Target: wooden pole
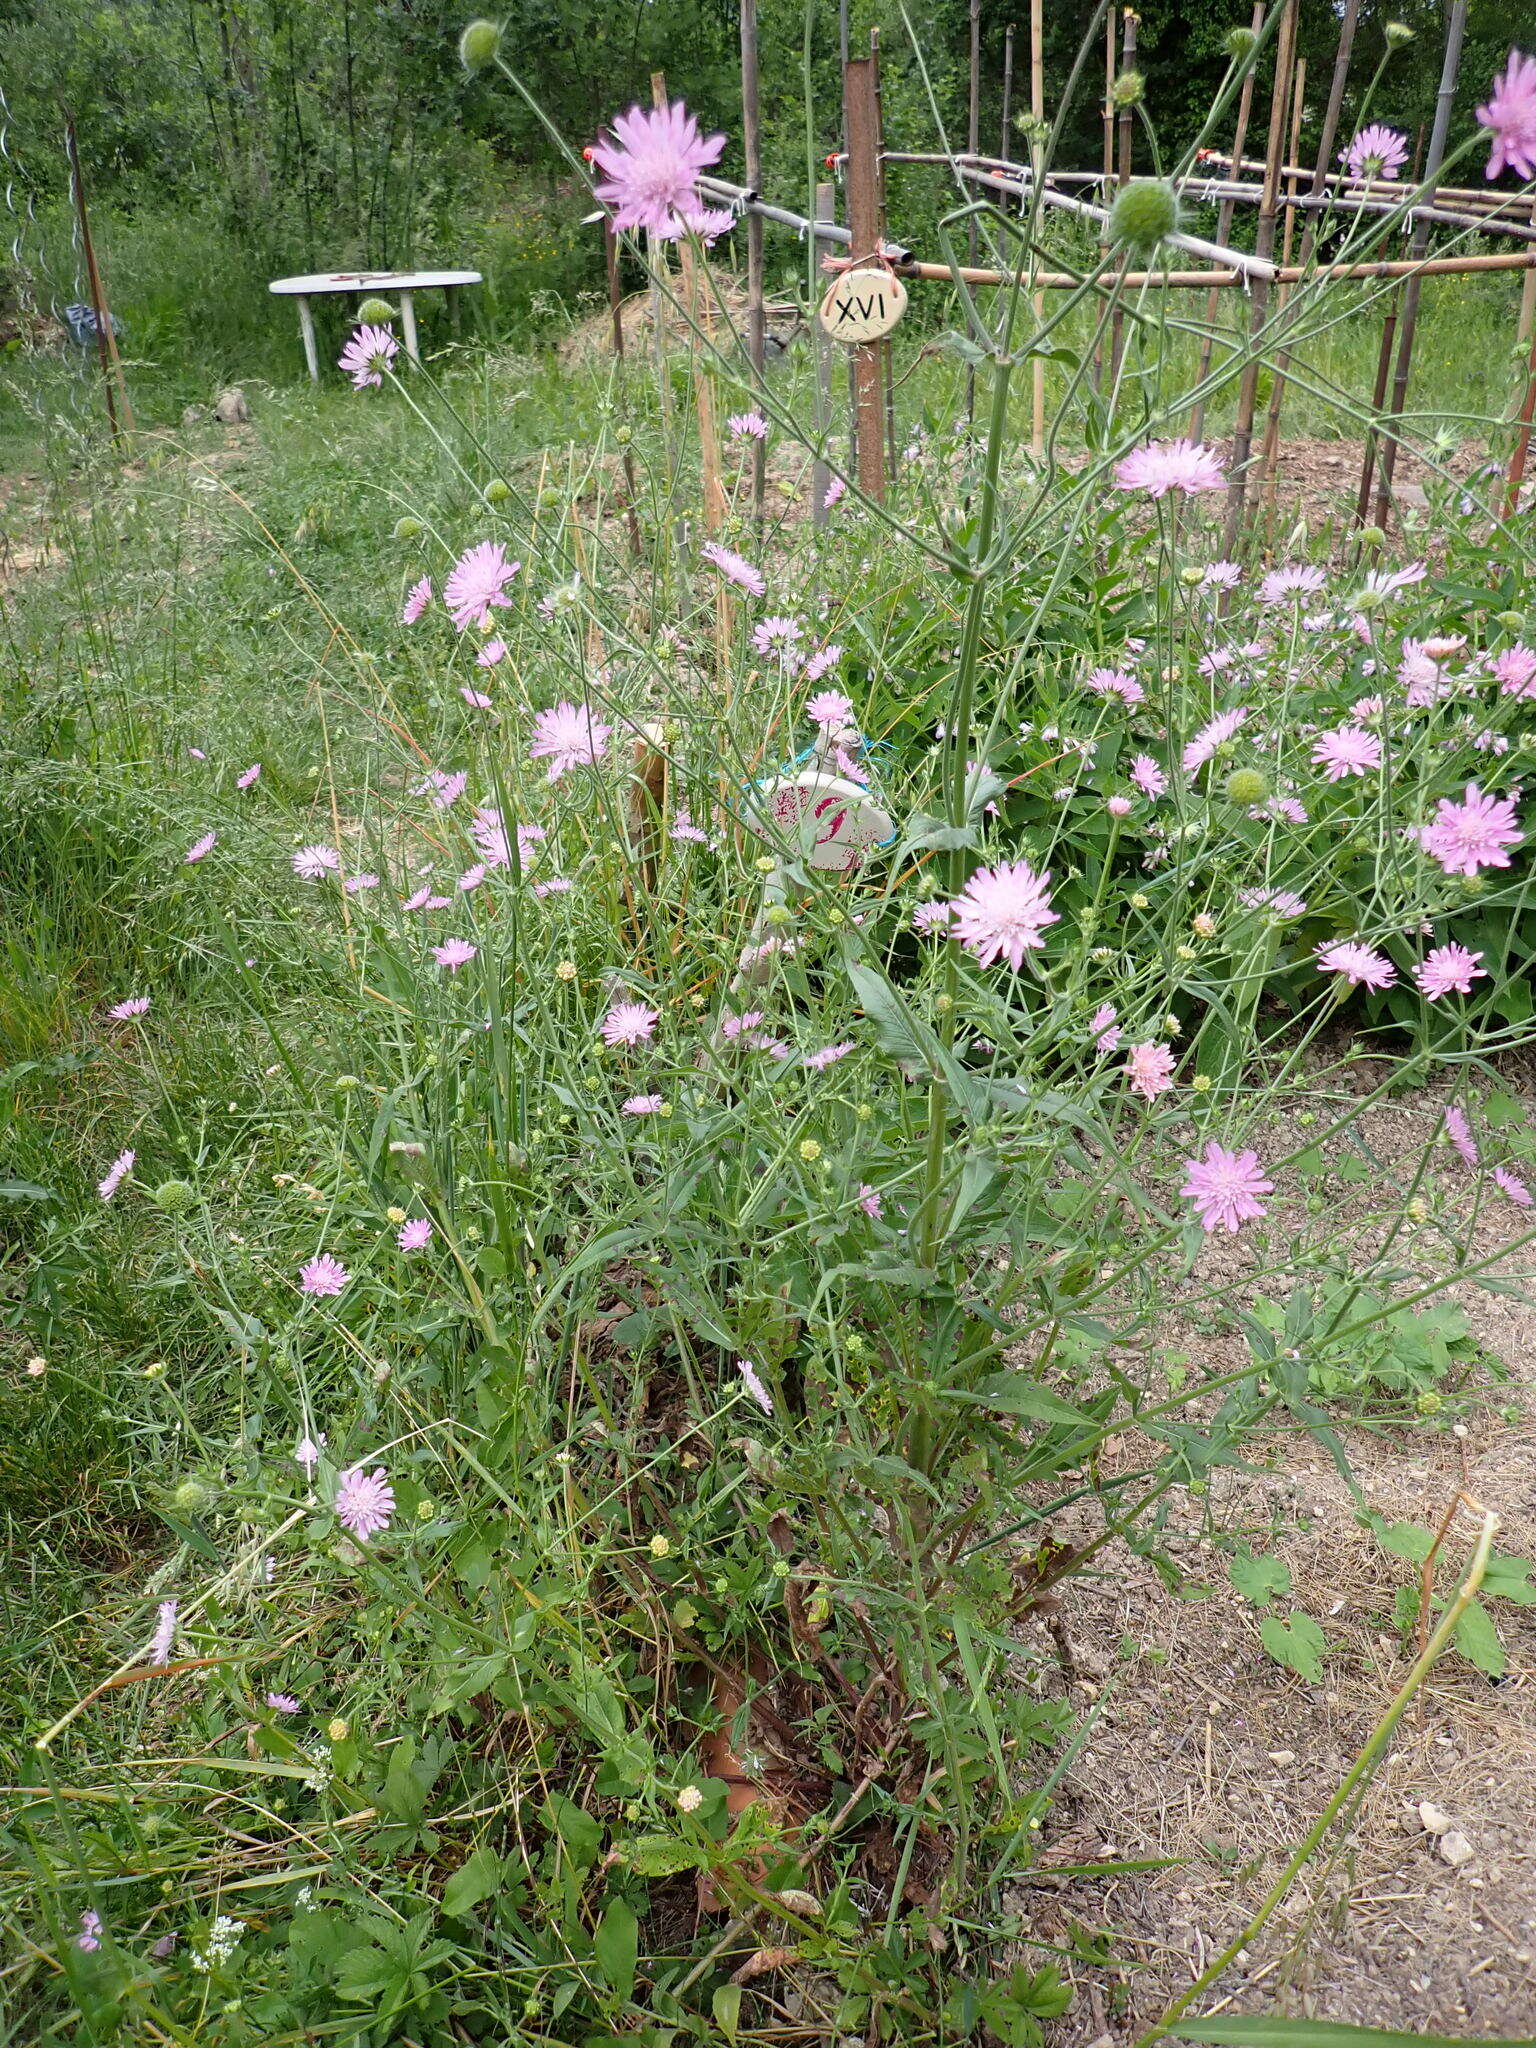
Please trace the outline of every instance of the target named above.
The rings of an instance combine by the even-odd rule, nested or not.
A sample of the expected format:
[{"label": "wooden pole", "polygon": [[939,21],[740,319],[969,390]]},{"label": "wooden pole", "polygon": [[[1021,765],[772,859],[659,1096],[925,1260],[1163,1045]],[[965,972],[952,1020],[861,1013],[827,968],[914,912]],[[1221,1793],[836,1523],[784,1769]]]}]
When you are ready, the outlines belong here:
[{"label": "wooden pole", "polygon": [[[1240,164],[1250,116],[1255,82],[1255,68],[1250,66],[1240,89],[1233,149],[1233,161]],[[1214,342],[1214,327],[1218,309],[1217,290],[1214,286],[1208,296],[1205,312],[1206,332],[1202,340],[1197,386],[1203,385],[1209,372]],[[1230,241],[1236,203],[1235,199],[1223,199],[1219,210],[1216,240],[1224,244]],[[1198,398],[1192,410],[1188,437],[1198,443],[1202,433],[1205,407],[1203,398]],[[1251,25],[1252,32],[1256,37],[1262,29],[1265,13],[1264,0],[1254,0]]]},{"label": "wooden pole", "polygon": [[[1119,115],[1117,185],[1122,188],[1129,183],[1131,175],[1133,133],[1131,108],[1126,106]],[[1122,75],[1135,70],[1139,16],[1133,8],[1127,7],[1122,10]],[[1117,303],[1111,322],[1110,363],[1110,389],[1112,395],[1117,380],[1122,353],[1124,316],[1122,306]],[[1130,267],[1129,252],[1120,259],[1119,267],[1123,272]]]},{"label": "wooden pole", "polygon": [[[1046,169],[1041,134],[1044,110],[1043,45],[1043,0],[1031,0],[1030,24],[1031,112],[1035,125],[1031,156],[1036,184],[1042,179]],[[1043,458],[1045,423],[1045,364],[1037,355],[1033,365],[1031,450],[1037,461]],[[1044,322],[1044,297],[1037,291],[1033,300],[1037,327]]]},{"label": "wooden pole", "polygon": [[[1236,554],[1244,516],[1247,465],[1249,460],[1261,362],[1259,348],[1269,304],[1269,281],[1261,276],[1253,281],[1250,321],[1250,345],[1240,384],[1231,455],[1224,551],[1229,558]],[[1282,11],[1278,33],[1263,190],[1260,198],[1254,252],[1267,260],[1273,251],[1290,76],[1294,59],[1297,0],[1281,0]]]},{"label": "wooden pole", "polygon": [[[1527,340],[1536,326],[1536,271],[1527,276],[1523,286],[1518,319],[1516,345],[1518,346]],[[1536,199],[1532,199],[1531,226],[1536,230]]]},{"label": "wooden pole", "polygon": [[[816,374],[816,412],[819,437],[824,440],[831,424],[831,361],[833,345],[819,319],[813,317],[812,327]],[[831,477],[825,461],[817,456],[812,467],[812,515],[815,528],[824,528],[829,520],[825,500]],[[835,222],[835,187],[829,183],[818,183],[815,189],[815,218],[818,224]],[[818,234],[814,240],[818,269],[821,257],[836,248],[836,244]]]},{"label": "wooden pole", "polygon": [[[1403,279],[1411,275],[1434,276],[1536,268],[1536,253],[1500,253],[1491,255],[1448,258],[1374,260],[1336,266],[1326,271],[1327,281]],[[1202,271],[1131,271],[1120,280],[1129,289],[1151,285],[1167,289],[1252,288],[1256,280],[1228,267]],[[910,260],[895,266],[903,277],[952,282],[954,273],[948,264]],[[959,266],[959,275],[965,283],[986,286],[1012,286],[1016,281],[1014,274],[1005,270]],[[1040,272],[1028,281],[1039,290],[1079,289],[1084,281],[1080,273]],[[1293,284],[1316,280],[1319,274],[1298,264],[1277,268],[1269,282]]]},{"label": "wooden pole", "polygon": [[[647,247],[649,276],[648,297],[652,323],[653,348],[663,435],[669,470],[669,491],[674,481],[677,469],[677,455],[670,378],[667,367],[663,315],[663,302],[659,273],[665,262],[665,245],[647,230]],[[665,72],[658,70],[650,75],[653,111],[664,111],[667,106]]]},{"label": "wooden pole", "polygon": [[1519,431],[1509,470],[1505,520],[1513,519],[1518,509],[1520,491],[1525,472],[1536,411],[1536,336],[1533,335],[1528,365],[1525,395],[1519,423]]},{"label": "wooden pole", "polygon": [[103,388],[112,435],[119,442],[136,431],[136,424],[122,369],[110,309],[96,257],[89,222],[73,115],[65,112],[65,134],[74,203],[86,265],[97,332],[97,346],[103,374]]},{"label": "wooden pole", "polygon": [[[1298,156],[1307,68],[1305,58],[1298,57],[1295,65],[1292,94],[1289,154],[1293,160]],[[1299,189],[1299,175],[1291,172],[1287,179],[1287,204],[1285,208],[1282,238],[1282,264],[1287,266],[1291,262],[1296,214],[1295,202]]]},{"label": "wooden pole", "polygon": [[[1433,200],[1433,186],[1444,156],[1458,73],[1469,0],[1453,0],[1449,21],[1439,90],[1423,178]],[[1390,415],[1395,422],[1401,416],[1406,400],[1421,291],[1421,278],[1415,274],[1405,285]],[[1393,477],[1399,442],[1395,432],[1389,430],[1382,445],[1380,477],[1376,500],[1376,524],[1384,528],[1390,516]],[[1432,225],[1422,218],[1416,222],[1409,255],[1421,257],[1426,253]]]},{"label": "wooden pole", "polygon": [[[605,216],[603,226],[605,261],[613,344],[616,360],[622,366],[625,354],[625,342],[622,314],[622,293],[618,257],[618,246],[611,216]],[[626,445],[623,451],[623,466],[626,482],[626,522],[632,554],[638,559],[643,550],[636,509],[637,490],[632,449]]]},{"label": "wooden pole", "polygon": [[1010,23],[1005,30],[1005,39],[1000,130],[1001,135],[1000,152],[1004,158],[1008,158],[1011,140],[1010,123],[1014,54],[1015,26]]},{"label": "wooden pole", "polygon": [[[1277,457],[1281,403],[1284,387],[1284,379],[1277,358],[1257,473],[1264,486],[1267,506],[1273,507],[1278,484]],[[1298,57],[1295,65],[1292,94],[1289,153],[1293,161],[1298,155],[1306,75],[1306,59]],[[1287,178],[1287,196],[1282,237],[1282,268],[1290,266],[1299,182],[1294,173]],[[1276,318],[1282,318],[1291,288],[1283,281],[1277,285]]]},{"label": "wooden pole", "polygon": [[[969,87],[967,137],[968,152],[973,157],[979,152],[980,70],[980,0],[969,0]],[[966,373],[966,411],[968,428],[973,424],[975,405],[975,366],[968,362]],[[978,229],[974,214],[968,225],[968,259],[973,266],[976,262],[978,251]]]},{"label": "wooden pole", "polygon": [[[760,190],[762,179],[759,94],[757,0],[740,0],[740,35],[742,94],[743,146],[746,184],[755,196]],[[747,267],[748,347],[755,382],[760,386],[764,378],[766,330],[765,316],[763,223],[760,214],[747,213]],[[766,471],[764,442],[754,437],[750,451],[753,518],[760,526],[764,516]]]},{"label": "wooden pole", "polygon": [[[1105,81],[1103,109],[1102,204],[1108,208],[1112,199],[1114,163],[1114,111],[1113,90],[1116,70],[1117,8],[1111,3],[1106,10]],[[1100,327],[1095,343],[1093,378],[1096,389],[1102,390],[1104,358],[1103,335]],[[1107,238],[1101,234],[1101,246],[1107,246]]]},{"label": "wooden pole", "polygon": [[[878,255],[882,241],[879,168],[880,141],[877,84],[873,58],[850,58],[844,69],[844,100],[847,141],[847,191],[852,258],[856,261]],[[885,495],[884,427],[882,397],[882,342],[852,349],[857,471],[860,488],[871,498],[882,502]]]},{"label": "wooden pole", "polygon": [[[885,159],[883,144],[883,102],[880,57],[880,29],[872,26],[869,33],[871,63],[873,67],[876,134],[880,145],[877,167],[878,208],[881,232],[883,237],[887,216],[886,204]],[[897,445],[895,403],[894,352],[888,340],[880,344],[884,391],[886,465],[888,482],[894,484],[897,464]]]}]

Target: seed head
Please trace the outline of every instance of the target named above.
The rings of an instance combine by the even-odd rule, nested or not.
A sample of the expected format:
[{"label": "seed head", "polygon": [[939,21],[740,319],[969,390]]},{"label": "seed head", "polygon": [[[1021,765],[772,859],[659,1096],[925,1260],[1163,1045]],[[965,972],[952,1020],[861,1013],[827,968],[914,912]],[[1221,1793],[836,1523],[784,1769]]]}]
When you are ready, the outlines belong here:
[{"label": "seed head", "polygon": [[1251,55],[1257,43],[1257,35],[1248,27],[1236,26],[1228,32],[1223,45],[1225,52],[1232,61],[1241,63]]},{"label": "seed head", "polygon": [[1150,249],[1177,230],[1179,223],[1178,201],[1172,187],[1163,180],[1132,180],[1120,191],[1111,210],[1110,235],[1113,241],[1138,249]]},{"label": "seed head", "polygon": [[1112,91],[1112,98],[1116,106],[1122,109],[1132,108],[1143,100],[1145,93],[1145,77],[1139,72],[1128,70],[1123,72],[1116,78]]},{"label": "seed head", "polygon": [[1269,786],[1265,777],[1256,770],[1249,768],[1235,770],[1228,779],[1226,787],[1227,796],[1232,803],[1244,808],[1250,808],[1264,802],[1269,794]]},{"label": "seed head", "polygon": [[195,1190],[189,1182],[178,1179],[164,1181],[152,1191],[151,1200],[167,1215],[180,1215],[191,1207],[195,1199]]},{"label": "seed head", "polygon": [[461,62],[466,70],[472,72],[491,64],[498,56],[501,37],[500,25],[485,19],[478,19],[467,25],[461,34],[459,48]]},{"label": "seed head", "polygon": [[380,325],[391,321],[397,317],[397,310],[386,300],[377,296],[371,296],[364,299],[357,308],[357,319],[360,324]]},{"label": "seed head", "polygon": [[419,520],[408,516],[400,518],[393,530],[393,538],[403,541],[414,539],[422,533],[422,526]]}]

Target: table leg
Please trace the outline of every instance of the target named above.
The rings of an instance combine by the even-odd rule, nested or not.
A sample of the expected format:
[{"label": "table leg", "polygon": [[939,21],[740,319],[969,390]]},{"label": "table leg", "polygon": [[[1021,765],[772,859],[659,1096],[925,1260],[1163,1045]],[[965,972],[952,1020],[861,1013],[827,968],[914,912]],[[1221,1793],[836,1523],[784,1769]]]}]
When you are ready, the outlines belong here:
[{"label": "table leg", "polygon": [[398,295],[407,356],[411,363],[419,370],[420,362],[412,292],[401,290]]},{"label": "table leg", "polygon": [[[460,339],[461,330],[460,289],[455,286],[445,287],[445,295],[449,314],[451,335],[455,343]],[[1536,270],[1528,274],[1536,279]],[[1533,211],[1533,220],[1536,220],[1536,211]]]},{"label": "table leg", "polygon": [[315,330],[308,297],[300,294],[296,300],[304,350],[310,379],[314,383],[319,383],[319,370]]}]

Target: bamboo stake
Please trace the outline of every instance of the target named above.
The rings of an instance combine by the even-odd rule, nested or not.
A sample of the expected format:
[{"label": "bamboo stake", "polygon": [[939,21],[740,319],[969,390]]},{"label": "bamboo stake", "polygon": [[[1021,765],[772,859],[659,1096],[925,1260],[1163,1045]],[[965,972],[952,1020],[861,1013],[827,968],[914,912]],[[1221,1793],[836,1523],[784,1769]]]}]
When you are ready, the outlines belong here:
[{"label": "bamboo stake", "polygon": [[[1255,67],[1251,66],[1241,85],[1234,137],[1233,158],[1240,162],[1250,116],[1255,82]],[[1217,287],[1213,286],[1208,296],[1205,314],[1206,332],[1203,339],[1196,388],[1203,388],[1209,371],[1214,342],[1214,327],[1218,308]],[[1236,201],[1223,198],[1219,211],[1216,241],[1225,244],[1230,240]],[[1204,422],[1205,400],[1199,397],[1193,407],[1188,433],[1192,441],[1200,441]],[[1254,0],[1251,24],[1252,33],[1256,36],[1262,31],[1265,14],[1264,0]]]},{"label": "bamboo stake", "polygon": [[[980,0],[969,0],[969,81],[967,145],[972,156],[979,151],[980,69]],[[975,397],[975,365],[968,362],[966,372],[966,414],[968,431],[974,423]],[[968,225],[968,256],[971,264],[975,265],[978,252],[978,227],[974,214]]]},{"label": "bamboo stake", "polygon": [[[1412,276],[1453,275],[1536,268],[1536,254],[1498,254],[1452,258],[1373,260],[1337,266],[1326,273],[1327,281],[1400,279]],[[1127,289],[1149,286],[1176,289],[1252,287],[1253,278],[1230,268],[1202,271],[1132,271],[1120,280]],[[948,264],[911,259],[894,266],[903,277],[950,282],[955,274]],[[997,269],[959,266],[959,276],[965,283],[986,286],[1013,286],[1017,281],[1014,273]],[[1042,272],[1026,280],[1041,291],[1079,288],[1084,280],[1080,273]],[[1324,274],[1299,264],[1275,269],[1273,283],[1317,282]]]},{"label": "bamboo stake", "polygon": [[[1298,56],[1295,66],[1292,94],[1289,152],[1294,158],[1298,153],[1307,68],[1305,59]],[[1287,202],[1285,207],[1282,240],[1282,264],[1287,266],[1291,262],[1296,215],[1295,201],[1299,190],[1299,177],[1292,173],[1287,179]]]},{"label": "bamboo stake", "polygon": [[[665,245],[647,230],[649,286],[648,295],[652,326],[653,347],[664,445],[667,455],[670,485],[677,468],[677,456],[670,378],[666,367],[660,271],[665,261]],[[667,106],[665,72],[653,71],[650,77],[653,111],[664,112]]]},{"label": "bamboo stake", "polygon": [[[879,147],[878,108],[873,58],[850,58],[844,70],[844,99],[848,152],[848,207],[854,260],[878,254],[882,239],[878,157]],[[878,502],[885,497],[884,429],[881,384],[881,343],[861,345],[851,351],[854,385],[857,472],[861,490]]]},{"label": "bamboo stake", "polygon": [[[1119,112],[1117,185],[1122,189],[1130,182],[1132,159],[1132,113],[1128,105]],[[1137,48],[1138,13],[1127,6],[1123,11],[1122,62],[1121,75],[1134,71]],[[1110,388],[1112,394],[1118,377],[1123,345],[1124,314],[1122,305],[1117,302],[1112,318],[1110,348]],[[1119,267],[1123,271],[1129,267],[1129,252],[1121,258]]]},{"label": "bamboo stake", "polygon": [[1013,72],[1015,27],[1011,23],[1006,27],[1003,75],[1001,121],[1001,152],[1006,157],[1011,142],[1010,121]]},{"label": "bamboo stake", "polygon": [[[1467,0],[1452,0],[1441,78],[1423,180],[1434,198],[1434,183],[1444,156],[1458,73],[1467,13]],[[1406,402],[1420,298],[1420,278],[1414,275],[1404,288],[1398,355],[1390,408],[1392,420],[1400,418]],[[1393,477],[1399,443],[1395,432],[1388,433],[1382,446],[1380,476],[1376,502],[1376,523],[1384,528],[1390,515]],[[1428,221],[1416,221],[1410,254],[1421,256],[1427,251],[1430,228]]]},{"label": "bamboo stake", "polygon": [[[1229,558],[1235,557],[1244,515],[1247,464],[1249,459],[1261,361],[1259,347],[1268,311],[1269,285],[1263,277],[1254,282],[1250,320],[1250,351],[1241,379],[1231,455],[1224,551]],[[1266,173],[1259,207],[1254,253],[1267,260],[1273,251],[1289,82],[1294,58],[1297,0],[1284,0],[1278,36],[1268,138]]]},{"label": "bamboo stake", "polygon": [[[1257,480],[1263,490],[1269,524],[1269,535],[1265,545],[1271,545],[1274,511],[1278,485],[1277,457],[1280,406],[1284,385],[1277,361],[1257,471]],[[1298,56],[1295,66],[1292,96],[1289,153],[1294,159],[1298,154],[1306,76],[1306,60]],[[1294,176],[1288,181],[1282,240],[1282,269],[1290,264],[1296,215],[1297,182]],[[1289,285],[1282,280],[1277,287],[1276,320],[1282,319],[1290,291]]]},{"label": "bamboo stake", "polygon": [[[757,0],[741,0],[740,11],[743,146],[746,184],[755,195],[762,180],[760,130]],[[747,277],[748,347],[755,382],[761,386],[765,369],[764,245],[762,216],[750,213],[747,218]],[[763,520],[766,482],[765,444],[754,436],[750,455],[753,518],[760,527]]]},{"label": "bamboo stake", "polygon": [[[874,79],[875,130],[877,147],[876,176],[880,230],[883,243],[886,214],[885,161],[883,147],[883,104],[880,59],[880,29],[872,26],[869,33],[870,53]],[[893,484],[896,476],[897,446],[895,407],[894,352],[887,339],[878,345],[884,378],[885,436],[888,480]]]},{"label": "bamboo stake", "polygon": [[1512,520],[1518,508],[1519,497],[1528,457],[1533,421],[1536,416],[1536,335],[1532,337],[1524,401],[1520,417],[1519,432],[1509,471],[1505,517]]},{"label": "bamboo stake", "polygon": [[[1043,49],[1043,0],[1031,0],[1030,25],[1031,49],[1031,112],[1035,125],[1031,155],[1034,174],[1037,181],[1043,177],[1045,166],[1040,136],[1044,113]],[[1045,418],[1045,364],[1036,356],[1033,367],[1031,450],[1037,462],[1043,457]],[[1034,297],[1034,310],[1037,326],[1044,322],[1044,297],[1038,290]]]},{"label": "bamboo stake", "polygon": [[[605,215],[603,225],[605,261],[614,351],[617,363],[622,366],[625,354],[625,341],[622,316],[622,292],[619,269],[617,241],[611,215]],[[632,448],[626,445],[623,451],[623,465],[626,482],[626,522],[632,554],[638,559],[643,549],[635,505],[637,491]]]},{"label": "bamboo stake", "polygon": [[[1523,287],[1518,320],[1516,342],[1517,347],[1526,341],[1536,325],[1536,273],[1527,276]],[[1532,198],[1531,219],[1532,229],[1536,232],[1536,198]]]},{"label": "bamboo stake", "polygon": [[[819,319],[813,317],[812,328],[816,372],[818,437],[824,441],[830,426],[831,412],[831,359],[833,345]],[[818,257],[824,256],[836,246],[819,228],[835,219],[835,187],[829,183],[820,183],[815,187],[816,247]],[[832,475],[823,459],[817,455],[812,467],[812,515],[815,528],[824,528],[829,522],[825,499]]]},{"label": "bamboo stake", "polygon": [[113,438],[120,442],[137,429],[117,347],[110,309],[97,261],[89,223],[73,115],[64,113],[66,143],[74,202],[82,243],[97,330],[97,343],[103,376],[103,390]]},{"label": "bamboo stake", "polygon": [[[1105,206],[1109,206],[1113,185],[1114,161],[1114,107],[1113,92],[1116,70],[1117,7],[1111,3],[1106,10],[1105,83],[1103,118],[1102,200]],[[1095,340],[1093,375],[1095,389],[1103,389],[1103,337],[1101,328]],[[1101,236],[1101,246],[1107,246],[1105,238]]]},{"label": "bamboo stake", "polygon": [[697,261],[692,243],[685,237],[679,240],[682,290],[689,317],[691,357],[702,476],[703,519],[707,534],[716,535],[726,519],[726,498],[721,474],[712,387],[702,359],[699,328],[702,310]]}]

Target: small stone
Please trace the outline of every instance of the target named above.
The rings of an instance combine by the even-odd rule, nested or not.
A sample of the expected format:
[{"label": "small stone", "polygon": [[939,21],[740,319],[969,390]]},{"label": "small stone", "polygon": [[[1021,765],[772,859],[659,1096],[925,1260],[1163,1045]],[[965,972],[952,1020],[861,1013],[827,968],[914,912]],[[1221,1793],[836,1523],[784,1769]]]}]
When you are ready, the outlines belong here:
[{"label": "small stone", "polygon": [[1437,1836],[1443,1835],[1454,1827],[1453,1819],[1428,1800],[1419,1803],[1418,1812],[1422,1825],[1427,1832]]},{"label": "small stone", "polygon": [[248,422],[251,417],[250,409],[243,390],[237,386],[230,386],[219,393],[213,409],[215,418],[222,424],[230,425]]},{"label": "small stone", "polygon": [[1467,1837],[1460,1829],[1452,1827],[1439,1836],[1437,1843],[1439,1854],[1454,1869],[1461,1869],[1474,1858],[1476,1852]]},{"label": "small stone", "polygon": [[1293,1764],[1296,1760],[1296,1752],[1289,1749],[1283,1749],[1267,1753],[1270,1761],[1278,1765],[1285,1766]]}]

